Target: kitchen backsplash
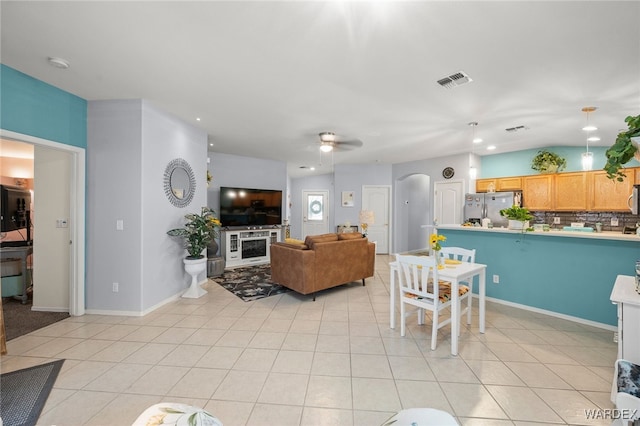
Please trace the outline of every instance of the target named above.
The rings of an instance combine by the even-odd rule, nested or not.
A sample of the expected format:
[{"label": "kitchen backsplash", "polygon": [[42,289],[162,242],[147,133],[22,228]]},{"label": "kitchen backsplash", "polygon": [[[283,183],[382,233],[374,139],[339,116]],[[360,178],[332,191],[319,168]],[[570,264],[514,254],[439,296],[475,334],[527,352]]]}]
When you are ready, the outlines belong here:
[{"label": "kitchen backsplash", "polygon": [[[572,222],[584,222],[586,226],[590,226],[595,228],[595,223],[599,222],[602,223],[602,231],[613,231],[622,232],[625,227],[635,229],[637,223],[640,223],[640,215],[634,215],[630,213],[616,212],[585,212],[581,211],[569,212],[549,212],[537,211],[532,213],[534,217],[533,223],[544,224],[549,224],[553,230],[566,226],[570,226]],[[612,226],[611,223],[612,218],[618,218],[618,226]],[[554,224],[554,217],[560,217],[560,224]]]}]

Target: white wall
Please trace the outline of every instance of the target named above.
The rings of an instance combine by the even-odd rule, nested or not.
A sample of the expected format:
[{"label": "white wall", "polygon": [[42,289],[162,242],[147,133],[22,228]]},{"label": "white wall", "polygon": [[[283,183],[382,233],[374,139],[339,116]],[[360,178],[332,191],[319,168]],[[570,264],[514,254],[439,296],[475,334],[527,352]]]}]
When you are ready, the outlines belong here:
[{"label": "white wall", "polygon": [[[181,241],[166,235],[166,230],[184,225],[185,213],[199,212],[206,203],[206,159],[207,137],[205,132],[158,110],[144,100],[89,101],[88,112],[87,168],[90,172],[87,184],[87,263],[86,306],[88,312],[140,314],[181,293],[189,282],[183,268],[182,259],[185,254]],[[190,205],[182,209],[173,206],[166,198],[163,187],[164,169],[173,158],[183,158],[192,166],[196,179],[196,193]],[[116,220],[122,220],[125,228],[121,231],[116,231]],[[113,282],[118,282],[119,292],[112,292]]]},{"label": "white wall", "polygon": [[[469,168],[475,158],[469,154],[462,154],[458,155],[443,157],[397,164],[393,165],[392,179],[394,188],[398,187],[400,182],[409,176],[416,174],[423,174],[429,177],[429,184],[427,200],[429,202],[427,224],[431,224],[433,219],[433,207],[434,191],[433,186],[436,181],[446,180],[442,177],[442,170],[446,167],[453,167],[455,171],[454,179],[463,179],[465,182],[465,191],[468,191],[469,183]],[[395,230],[401,230],[401,232],[394,232],[394,239],[392,251],[396,252],[406,250],[416,241],[410,241],[409,235],[411,231],[406,225],[410,215],[414,215],[418,213],[410,206],[407,208],[402,205],[406,199],[406,193],[403,199],[402,194],[396,193],[394,200],[394,211],[400,212],[407,209],[406,213],[394,215],[393,225]],[[424,238],[421,233],[419,238]]]},{"label": "white wall", "polygon": [[[335,186],[335,192],[333,200],[335,208],[334,223],[335,227],[348,221],[353,225],[359,225],[359,213],[362,208],[362,185],[392,185],[392,166],[389,164],[342,164],[335,166],[334,176]],[[342,207],[341,200],[343,191],[354,191],[354,207]]]},{"label": "white wall", "polygon": [[66,219],[69,223],[70,215],[70,172],[72,168],[71,154],[54,149],[35,145],[34,156],[34,210],[33,214],[34,228],[33,280],[34,286],[32,309],[43,311],[68,311],[70,307],[70,247],[69,243],[70,235],[69,228],[56,228],[56,219]]},{"label": "white wall", "polygon": [[[329,196],[331,200],[334,194],[333,181],[333,174],[324,174],[292,179],[290,192],[291,200],[291,218],[290,222],[291,228],[291,238],[302,239],[302,225],[303,209],[302,190],[324,190],[329,191]],[[334,226],[333,215],[334,206],[330,206],[329,221],[329,225],[330,229]]]},{"label": "white wall", "polygon": [[[281,161],[262,159],[219,153],[208,153],[210,159],[209,170],[213,178],[207,192],[208,206],[219,212],[219,199],[220,187],[232,187],[279,190],[283,190],[283,201],[286,197],[287,177],[286,163]],[[283,204],[283,219],[286,215],[286,210]]]},{"label": "white wall", "polygon": [[[201,208],[207,206],[206,172],[207,168],[207,135],[205,131],[156,109],[149,102],[144,101],[142,107],[142,168],[141,182],[142,196],[139,214],[142,226],[141,240],[142,274],[142,308],[146,310],[172,296],[183,292],[191,282],[190,276],[184,272],[183,258],[187,255],[183,245],[183,239],[167,236],[167,230],[184,226],[184,215],[190,213],[201,213]],[[169,201],[164,192],[163,180],[165,169],[168,163],[175,158],[182,158],[190,164],[196,180],[195,194],[189,206],[182,208],[174,207]]]}]

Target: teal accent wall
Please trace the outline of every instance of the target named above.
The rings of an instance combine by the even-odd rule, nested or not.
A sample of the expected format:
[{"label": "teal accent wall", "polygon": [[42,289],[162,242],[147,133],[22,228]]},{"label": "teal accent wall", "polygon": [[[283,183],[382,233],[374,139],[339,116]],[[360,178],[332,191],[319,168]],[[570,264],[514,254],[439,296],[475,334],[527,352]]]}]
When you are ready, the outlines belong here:
[{"label": "teal accent wall", "polygon": [[[515,176],[534,175],[539,173],[531,168],[531,161],[540,150],[545,149],[558,154],[567,160],[567,166],[562,172],[582,171],[581,154],[585,151],[585,147],[576,147],[558,146],[552,147],[526,150],[514,152],[484,156],[480,157],[481,171],[479,178],[485,178]],[[603,168],[606,162],[605,151],[609,148],[608,147],[589,147],[594,157],[593,170],[598,170]],[[640,163],[634,159],[625,166],[630,167],[639,167]]]},{"label": "teal accent wall", "polygon": [[87,101],[27,75],[5,65],[0,64],[0,127],[3,129],[86,149],[87,145]]},{"label": "teal accent wall", "polygon": [[[524,234],[442,229],[438,233],[447,236],[446,246],[456,246],[476,249],[476,262],[487,265],[486,286],[486,296],[613,326],[618,324],[616,306],[611,303],[610,296],[617,275],[634,275],[635,260],[640,259],[640,242],[608,240],[541,235],[534,232]],[[492,275],[500,275],[500,284],[493,284]]]}]

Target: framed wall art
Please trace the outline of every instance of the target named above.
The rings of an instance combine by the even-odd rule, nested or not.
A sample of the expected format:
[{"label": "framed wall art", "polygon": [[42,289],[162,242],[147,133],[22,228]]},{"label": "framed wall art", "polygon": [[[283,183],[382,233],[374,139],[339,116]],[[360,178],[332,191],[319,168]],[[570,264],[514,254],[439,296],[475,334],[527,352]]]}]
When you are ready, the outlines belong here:
[{"label": "framed wall art", "polygon": [[342,206],[345,207],[354,207],[354,192],[352,191],[343,191],[342,194]]}]

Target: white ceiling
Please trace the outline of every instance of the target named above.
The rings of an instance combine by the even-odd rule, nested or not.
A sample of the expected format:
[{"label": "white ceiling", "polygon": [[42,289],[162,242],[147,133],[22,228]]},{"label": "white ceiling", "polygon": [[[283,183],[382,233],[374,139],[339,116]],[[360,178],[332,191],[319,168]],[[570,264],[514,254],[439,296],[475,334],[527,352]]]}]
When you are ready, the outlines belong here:
[{"label": "white ceiling", "polygon": [[[317,133],[330,130],[347,139],[360,139],[365,145],[355,150],[333,154],[334,163],[396,163],[470,152],[482,155],[555,145],[583,146],[586,139],[584,106],[599,107],[588,119],[599,127],[600,145],[611,146],[627,115],[640,114],[640,1],[394,2],[291,1],[227,2],[115,2],[1,1],[1,55],[2,63],[88,100],[144,98],[160,108],[207,130],[211,151],[286,161],[292,176],[310,173],[299,166],[331,165],[331,155],[319,155]],[[451,89],[442,88],[436,80],[459,71],[467,73],[474,82]],[[69,61],[72,67],[63,71],[47,64],[47,57],[60,57]],[[475,133],[485,141],[472,149],[470,121],[479,122]],[[528,130],[510,134],[504,129],[524,125]],[[496,151],[485,151],[488,144],[496,145]]]}]

